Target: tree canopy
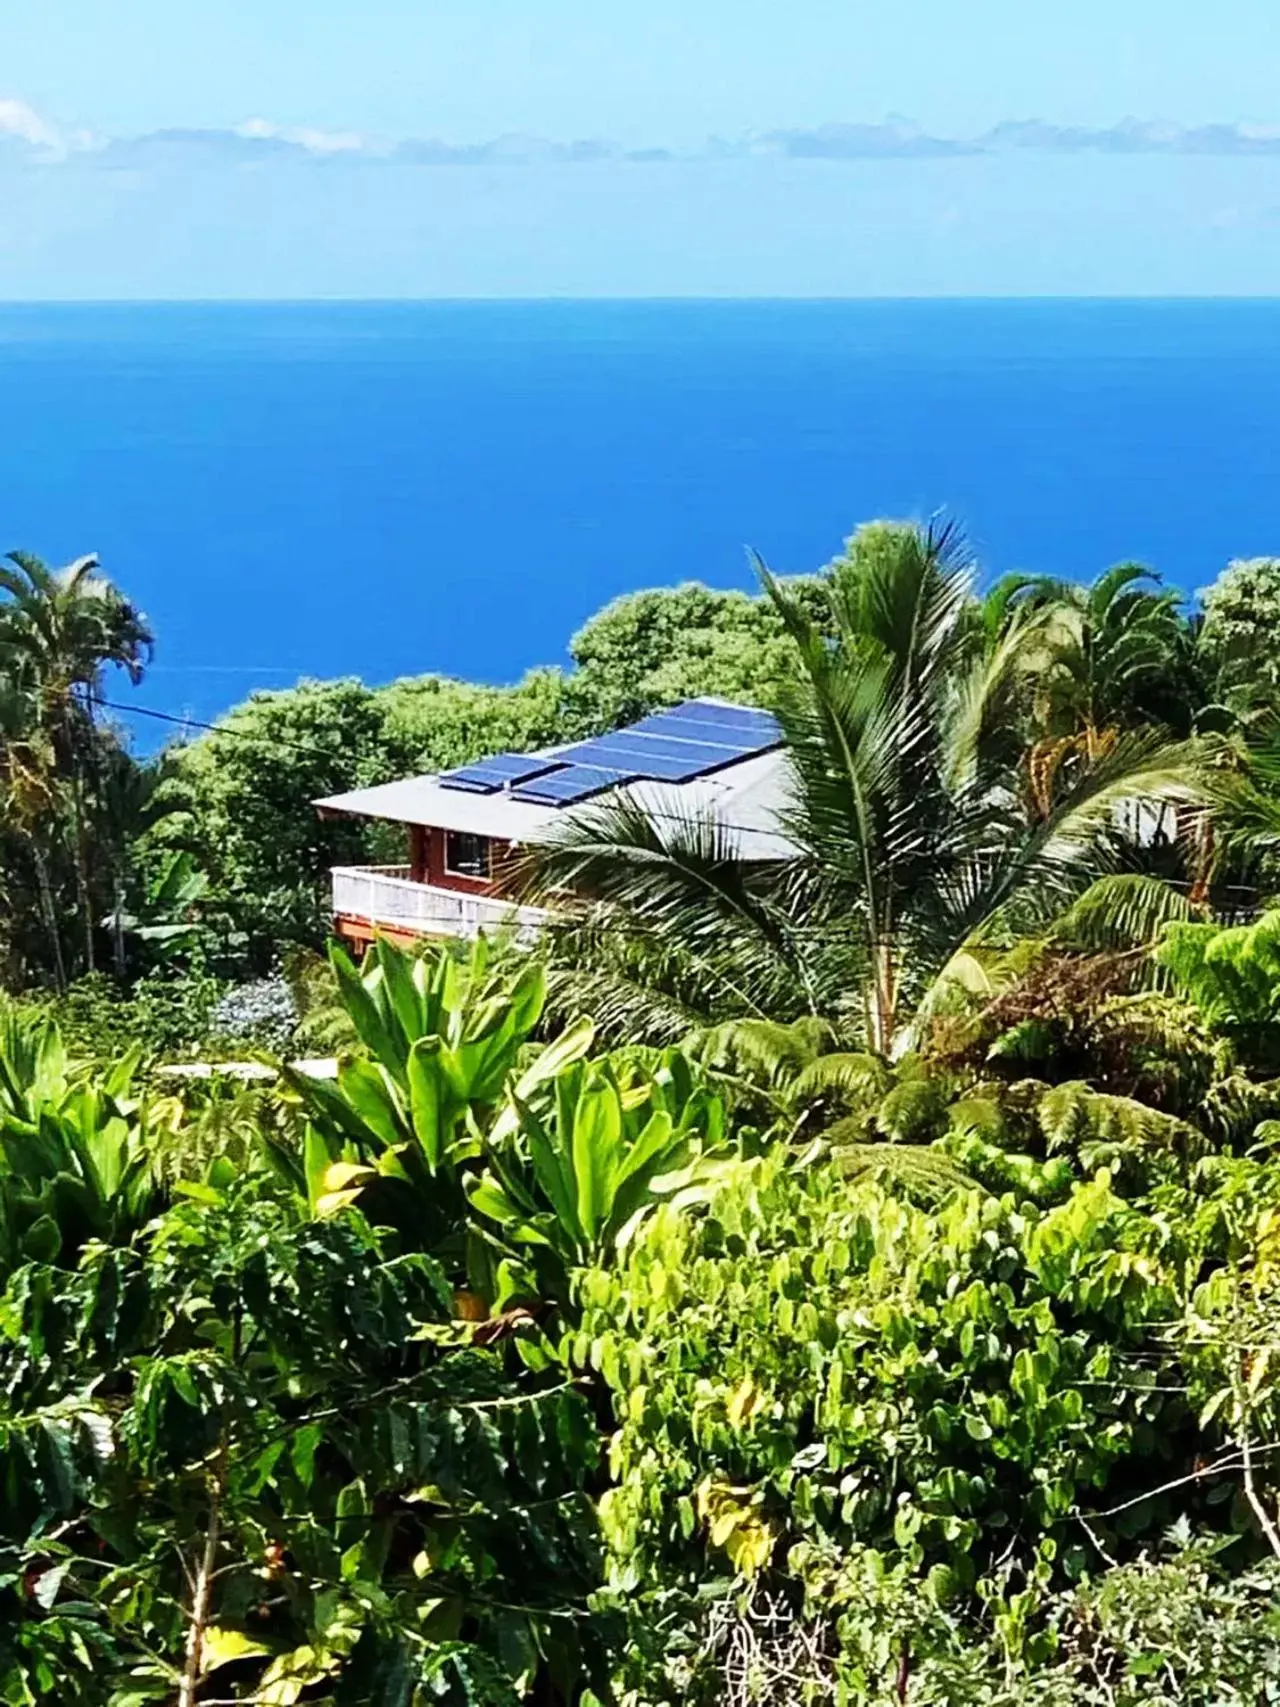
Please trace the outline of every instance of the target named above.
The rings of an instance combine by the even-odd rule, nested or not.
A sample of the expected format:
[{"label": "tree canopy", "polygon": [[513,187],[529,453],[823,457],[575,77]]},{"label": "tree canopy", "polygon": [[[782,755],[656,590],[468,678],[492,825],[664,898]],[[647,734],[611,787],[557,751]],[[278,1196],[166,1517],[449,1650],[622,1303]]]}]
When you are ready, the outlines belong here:
[{"label": "tree canopy", "polygon": [[[19,557],[0,581],[0,1000],[0,1702],[88,1707],[1065,1707],[1257,1707],[1280,1697],[1280,711],[1264,648],[1270,565],[1232,565],[1195,615],[1150,572],[1124,564],[1081,586],[1022,575],[986,588],[956,528],[879,522],[858,530],[820,575],[729,595],[691,586],[619,601],[574,638],[572,663],[499,688],[426,677],[375,689],[347,680],[252,697],[212,733],[142,765],[100,713],[106,672],[146,668],[148,624],[89,562],[59,572]],[[378,833],[313,817],[316,795],[569,737],[699,692],[769,705],[784,729],[790,858],[750,867],[715,820],[596,807],[529,863],[526,881],[555,889],[556,922],[539,937],[324,949],[327,866],[377,854]]]}]

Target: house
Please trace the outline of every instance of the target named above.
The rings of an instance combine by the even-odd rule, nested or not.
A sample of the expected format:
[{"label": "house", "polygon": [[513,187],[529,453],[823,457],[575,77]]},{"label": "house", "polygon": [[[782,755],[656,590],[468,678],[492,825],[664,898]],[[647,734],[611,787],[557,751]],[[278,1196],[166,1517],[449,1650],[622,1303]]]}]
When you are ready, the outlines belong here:
[{"label": "house", "polygon": [[404,942],[426,936],[473,937],[484,930],[510,926],[523,933],[535,933],[548,916],[545,910],[515,903],[503,883],[517,850],[552,838],[575,808],[626,797],[657,816],[714,818],[739,858],[775,862],[795,855],[778,823],[786,792],[786,762],[780,728],[770,713],[703,697],[651,715],[607,735],[530,754],[503,753],[438,775],[415,777],[315,801],[319,812],[387,821],[404,827],[407,862],[395,867],[340,867],[332,871],[334,929],[358,949],[377,933]]}]

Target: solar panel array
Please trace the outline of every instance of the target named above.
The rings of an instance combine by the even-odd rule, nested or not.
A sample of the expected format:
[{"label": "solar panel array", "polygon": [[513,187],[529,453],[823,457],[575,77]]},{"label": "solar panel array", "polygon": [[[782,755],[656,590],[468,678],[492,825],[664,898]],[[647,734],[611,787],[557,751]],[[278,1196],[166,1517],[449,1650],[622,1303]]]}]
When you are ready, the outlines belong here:
[{"label": "solar panel array", "polygon": [[446,786],[467,792],[492,793],[555,768],[559,761],[545,757],[507,753],[503,753],[451,771],[440,779]]},{"label": "solar panel array", "polygon": [[780,746],[783,737],[776,719],[767,712],[705,700],[692,700],[666,711],[653,714],[624,729],[536,756],[504,753],[446,773],[439,779],[445,788],[490,795],[505,791],[510,798],[534,804],[561,806],[572,804],[623,784],[643,780],[679,783],[702,777]]}]

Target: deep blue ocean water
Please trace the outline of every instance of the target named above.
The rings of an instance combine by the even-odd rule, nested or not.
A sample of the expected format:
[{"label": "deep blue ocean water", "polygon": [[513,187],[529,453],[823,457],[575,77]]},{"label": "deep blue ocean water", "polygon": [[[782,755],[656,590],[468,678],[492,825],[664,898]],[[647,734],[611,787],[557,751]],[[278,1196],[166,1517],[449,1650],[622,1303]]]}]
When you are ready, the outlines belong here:
[{"label": "deep blue ocean water", "polygon": [[[1017,568],[1088,577],[1123,556],[1145,560],[1190,593],[1235,556],[1280,553],[1280,302],[901,301],[0,307],[0,548],[18,544],[58,561],[91,549],[151,616],[161,644],[139,703],[207,718],[259,687],[351,672],[374,682],[428,670],[502,682],[535,664],[562,661],[570,634],[605,601],[628,590],[698,578],[720,586],[750,586],[747,545],[784,573],[817,568],[861,519],[947,511],[963,523],[989,576]],[[148,746],[162,729],[138,726]]]}]

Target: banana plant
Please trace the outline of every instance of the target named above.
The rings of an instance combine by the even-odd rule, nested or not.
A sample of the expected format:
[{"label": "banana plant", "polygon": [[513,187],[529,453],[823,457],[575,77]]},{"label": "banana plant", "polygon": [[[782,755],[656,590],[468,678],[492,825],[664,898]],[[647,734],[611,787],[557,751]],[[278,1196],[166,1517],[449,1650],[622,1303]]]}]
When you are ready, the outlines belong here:
[{"label": "banana plant", "polygon": [[583,1265],[608,1261],[625,1246],[637,1226],[664,1195],[692,1203],[712,1189],[715,1175],[729,1161],[724,1144],[724,1107],[720,1098],[698,1082],[686,1056],[668,1049],[651,1070],[623,1057],[567,1065],[532,1097],[517,1089],[487,1139],[488,1168],[467,1183],[472,1211],[492,1227],[494,1237],[522,1260],[505,1266],[502,1277],[511,1296],[529,1291],[562,1305],[570,1300],[572,1270]]},{"label": "banana plant", "polygon": [[58,1029],[51,1022],[10,1011],[0,1011],[0,1275],[27,1260],[50,1261],[72,1259],[90,1238],[123,1242],[149,1219],[158,1203],[158,1185],[149,1154],[140,1102],[133,1092],[140,1052],[129,1052],[102,1078],[86,1083],[72,1072]]}]

